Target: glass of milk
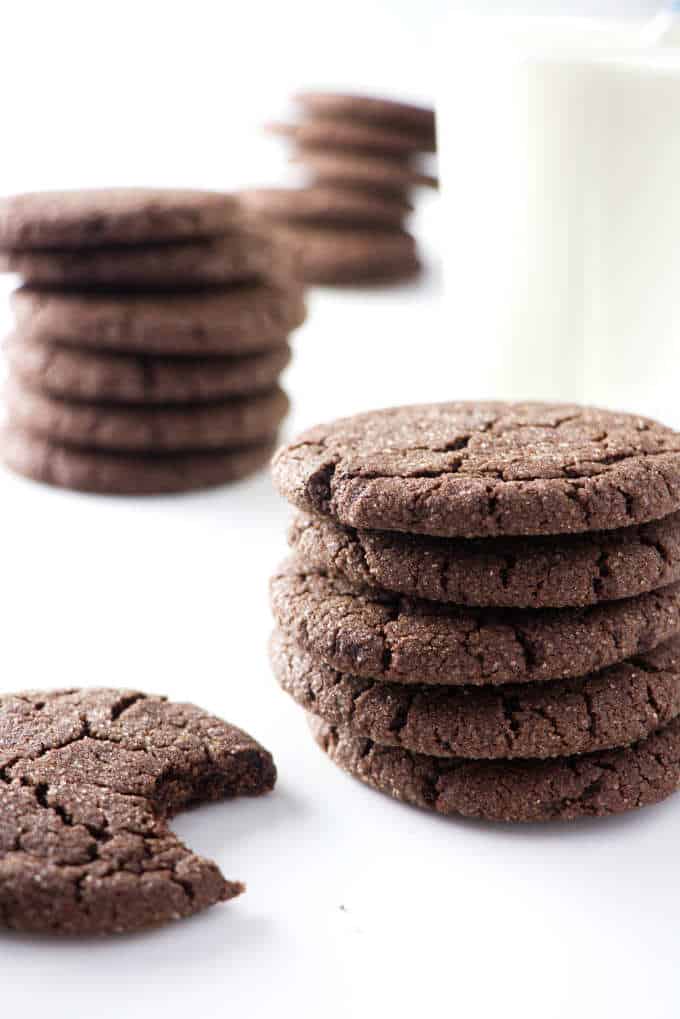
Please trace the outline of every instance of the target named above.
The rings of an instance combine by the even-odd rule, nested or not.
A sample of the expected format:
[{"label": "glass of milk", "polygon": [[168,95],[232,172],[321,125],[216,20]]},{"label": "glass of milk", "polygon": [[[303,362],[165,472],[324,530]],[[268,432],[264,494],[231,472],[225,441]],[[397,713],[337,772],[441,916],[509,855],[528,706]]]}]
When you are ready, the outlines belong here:
[{"label": "glass of milk", "polygon": [[438,118],[447,295],[445,308],[447,340],[461,353],[457,395],[585,401],[655,414],[680,425],[680,44],[671,17],[645,25],[566,18],[474,16],[453,17],[438,104]]}]

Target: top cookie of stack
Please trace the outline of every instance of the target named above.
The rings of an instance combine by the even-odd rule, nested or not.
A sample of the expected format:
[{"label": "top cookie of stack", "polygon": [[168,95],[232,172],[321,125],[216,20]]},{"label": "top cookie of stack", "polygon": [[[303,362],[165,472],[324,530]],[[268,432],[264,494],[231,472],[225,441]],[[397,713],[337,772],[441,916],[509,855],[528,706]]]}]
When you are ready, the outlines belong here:
[{"label": "top cookie of stack", "polygon": [[271,649],[278,681],[313,716],[317,740],[337,763],[371,784],[398,797],[442,812],[518,821],[614,814],[664,798],[676,788],[680,771],[680,435],[650,420],[577,406],[540,404],[456,403],[380,410],[309,430],[274,457],[274,484],[299,510],[289,537],[295,554],[272,581],[272,603],[278,627]]},{"label": "top cookie of stack", "polygon": [[403,103],[364,96],[323,93],[302,93],[296,98],[302,114],[298,124],[271,124],[270,130],[293,142],[294,158],[310,175],[311,182],[304,188],[270,189],[248,192],[245,197],[250,206],[280,224],[300,247],[304,278],[311,283],[344,283],[390,281],[411,277],[421,269],[414,239],[403,225],[412,208],[410,196],[416,188],[436,186],[437,180],[420,169],[417,162],[421,154],[435,152],[435,124],[432,110]]},{"label": "top cookie of stack", "polygon": [[289,357],[288,334],[305,319],[304,297],[287,246],[231,195],[200,191],[125,188],[24,194],[0,200],[0,271],[19,274],[24,284],[12,295],[16,326],[6,345],[11,371],[8,393],[9,424],[4,437],[4,458],[13,469],[36,479],[71,488],[102,492],[143,494],[195,489],[244,477],[267,462],[288,403],[277,381]]}]

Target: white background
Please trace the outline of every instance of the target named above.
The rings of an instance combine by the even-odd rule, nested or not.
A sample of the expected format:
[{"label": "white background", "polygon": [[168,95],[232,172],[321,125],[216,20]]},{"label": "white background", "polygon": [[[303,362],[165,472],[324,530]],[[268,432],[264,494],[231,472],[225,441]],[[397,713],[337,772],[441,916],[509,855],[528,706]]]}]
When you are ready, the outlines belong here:
[{"label": "white background", "polygon": [[[2,473],[0,690],[84,684],[136,687],[194,701],[251,731],[274,752],[281,779],[271,797],[204,808],[180,818],[174,826],[193,848],[216,859],[228,877],[248,881],[247,895],[195,918],[152,933],[103,941],[57,941],[0,934],[1,1011],[8,1016],[149,1016],[340,1017],[436,1015],[538,1019],[677,1017],[680,800],[609,822],[516,828],[434,818],[371,792],[337,771],[314,747],[299,711],[276,688],[267,665],[267,578],[284,551],[287,510],[265,477],[201,495],[145,500],[103,498],[60,492]],[[37,187],[146,183],[228,188],[278,181],[287,170],[278,146],[258,135],[258,124],[282,112],[288,93],[301,86],[354,87],[427,100],[434,88],[433,31],[445,3],[121,3],[16,4],[4,21],[0,83],[3,100],[0,193]],[[314,291],[308,321],[295,338],[295,359],[286,381],[295,405],[287,434],[323,419],[379,405],[463,396],[459,376],[470,351],[440,325],[437,198],[424,203],[417,224],[430,269],[420,284],[386,291]],[[3,295],[0,318],[10,324]]]}]

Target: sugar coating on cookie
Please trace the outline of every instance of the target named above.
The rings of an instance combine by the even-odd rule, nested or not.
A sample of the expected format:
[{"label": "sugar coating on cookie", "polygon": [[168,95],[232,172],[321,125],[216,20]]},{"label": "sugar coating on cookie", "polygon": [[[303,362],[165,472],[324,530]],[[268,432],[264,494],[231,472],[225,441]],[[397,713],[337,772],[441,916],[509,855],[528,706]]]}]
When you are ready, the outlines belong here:
[{"label": "sugar coating on cookie", "polygon": [[303,650],[281,632],[275,632],[270,644],[270,656],[275,676],[283,689],[304,709],[332,725],[344,727],[349,733],[386,745],[443,758],[457,757],[484,759],[544,758],[590,752],[632,744],[661,728],[680,714],[680,639],[673,640],[644,655],[586,676],[548,682],[471,688],[400,684],[361,678],[337,671]]},{"label": "sugar coating on cookie", "polygon": [[95,689],[26,693],[0,696],[0,925],[14,929],[62,934],[106,934],[154,926],[194,913],[239,894],[244,886],[225,879],[215,864],[189,851],[168,827],[168,819],[193,803],[268,792],[277,778],[271,755],[247,734],[192,705],[174,703],[134,691]]},{"label": "sugar coating on cookie", "polygon": [[326,516],[352,527],[455,537],[546,534],[608,530],[659,519],[680,509],[680,434],[647,418],[567,404],[464,402],[408,406],[366,413],[311,428],[279,452],[273,464],[273,479],[281,494],[300,509]]},{"label": "sugar coating on cookie", "polygon": [[343,673],[401,683],[484,686],[582,676],[650,650],[680,633],[680,584],[615,602],[575,609],[507,610],[468,608],[409,599],[383,590],[357,588],[342,579],[287,561],[273,577],[270,586],[272,611],[280,629],[303,649]]},{"label": "sugar coating on cookie", "polygon": [[320,517],[297,513],[289,529],[289,542],[298,562],[343,577],[355,585],[380,587],[406,595],[439,602],[465,605],[531,608],[582,606],[630,597],[680,581],[680,512],[659,520],[623,529],[571,535],[474,539],[447,539],[385,531],[357,530]]},{"label": "sugar coating on cookie", "polygon": [[562,821],[619,814],[661,801],[674,793],[680,783],[680,718],[630,747],[548,760],[484,761],[449,760],[382,745],[361,737],[353,737],[346,729],[329,725],[314,716],[308,716],[314,738],[335,764],[370,786],[401,801],[445,815],[459,815],[493,821],[517,822]]}]

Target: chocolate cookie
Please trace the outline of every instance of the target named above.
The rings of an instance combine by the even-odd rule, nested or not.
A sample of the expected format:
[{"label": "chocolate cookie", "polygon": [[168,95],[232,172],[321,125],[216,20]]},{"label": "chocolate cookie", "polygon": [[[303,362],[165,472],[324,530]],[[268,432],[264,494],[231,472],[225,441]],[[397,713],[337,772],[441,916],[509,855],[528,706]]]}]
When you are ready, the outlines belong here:
[{"label": "chocolate cookie", "polygon": [[297,151],[291,162],[300,164],[313,175],[314,179],[323,183],[351,185],[391,192],[400,195],[414,187],[437,188],[438,178],[422,172],[409,163],[393,159],[305,148]]},{"label": "chocolate cookie", "polygon": [[168,819],[192,804],[241,795],[258,795],[273,789],[276,774],[271,755],[245,733],[191,705],[177,704],[131,691],[99,689],[0,696],[0,925],[14,929],[62,934],[104,934],[146,928],[192,914],[243,892],[243,885],[225,880],[216,865],[188,850],[167,826]]},{"label": "chocolate cookie", "polygon": [[405,198],[387,193],[369,193],[357,189],[318,184],[303,188],[280,188],[258,189],[244,192],[242,196],[244,204],[255,213],[273,221],[285,223],[354,225],[391,227],[400,228],[404,217],[414,208]]},{"label": "chocolate cookie", "polygon": [[160,454],[120,453],[69,447],[9,425],[1,434],[2,459],[11,469],[32,479],[65,488],[97,493],[147,495],[182,492],[211,487],[244,479],[269,463],[275,442],[275,435],[261,443],[231,450],[193,451]]},{"label": "chocolate cookie", "polygon": [[549,538],[445,539],[383,531],[355,530],[325,519],[297,513],[289,532],[289,541],[300,563],[347,578],[350,583],[377,587],[428,600],[478,606],[541,607],[583,606],[630,597],[680,580],[680,512],[658,521],[613,531]]},{"label": "chocolate cookie", "polygon": [[273,464],[274,482],[281,493],[300,509],[325,515],[351,527],[391,530],[448,537],[478,537],[610,530],[661,518],[680,509],[680,435],[651,420],[632,415],[563,404],[460,402],[395,408],[359,415],[309,429],[278,453]]},{"label": "chocolate cookie", "polygon": [[311,92],[301,92],[296,97],[297,102],[305,112],[317,118],[321,117],[386,126],[391,125],[402,132],[406,132],[418,136],[421,147],[434,151],[435,147],[435,115],[432,109],[412,104],[386,99],[361,95]]},{"label": "chocolate cookie", "polygon": [[138,404],[151,404],[205,402],[263,392],[273,387],[290,360],[290,348],[285,343],[269,351],[227,358],[160,357],[82,349],[32,340],[14,332],[5,341],[5,350],[12,373],[32,388],[51,395],[78,400]]},{"label": "chocolate cookie", "polygon": [[410,279],[421,270],[414,237],[402,229],[361,229],[344,226],[314,226],[303,224],[290,224],[281,228],[299,253],[302,277],[306,282],[321,284],[358,284],[372,282],[395,282]]},{"label": "chocolate cookie", "polygon": [[216,237],[170,243],[127,246],[0,251],[0,271],[18,274],[26,284],[44,287],[160,290],[178,288],[193,289],[230,283],[265,279],[290,272],[293,264],[284,246],[266,233],[250,229]]},{"label": "chocolate cookie", "polygon": [[137,352],[145,354],[230,355],[258,352],[284,344],[289,333],[303,322],[306,314],[303,291],[300,284],[288,281],[278,284],[269,282],[236,286],[228,289],[201,293],[171,293],[160,295],[114,295],[46,292],[23,287],[12,294],[12,306],[23,338],[42,342],[56,342],[90,348]]},{"label": "chocolate cookie", "polygon": [[53,191],[26,193],[0,199],[0,250],[24,250],[74,248],[175,241],[191,238],[212,237],[229,231],[241,218],[237,197],[207,191],[172,189],[130,188],[110,188],[75,191]]},{"label": "chocolate cookie", "polygon": [[443,759],[379,745],[310,716],[310,728],[318,744],[337,765],[369,785],[405,802],[446,815],[458,814],[487,820],[519,822],[563,820],[618,814],[663,800],[674,792],[680,782],[680,718],[631,747],[547,760],[501,761],[474,761]]},{"label": "chocolate cookie", "polygon": [[341,150],[372,155],[384,155],[394,158],[405,158],[419,152],[432,150],[429,144],[422,144],[420,135],[402,131],[393,127],[385,127],[377,123],[363,123],[327,117],[312,117],[297,124],[275,123],[267,125],[267,131],[289,139],[299,148]]},{"label": "chocolate cookie", "polygon": [[356,588],[341,578],[332,578],[286,562],[271,581],[271,602],[276,621],[285,634],[306,651],[332,667],[352,675],[403,683],[427,683],[449,685],[480,685],[539,681],[585,675],[652,649],[680,633],[680,584],[625,600],[584,608],[525,610],[474,609],[409,599],[384,591]]},{"label": "chocolate cookie", "polygon": [[23,385],[15,379],[6,386],[6,403],[11,424],[22,430],[44,436],[51,441],[94,449],[152,452],[219,449],[223,451],[265,441],[276,432],[288,409],[289,403],[285,393],[277,387],[265,393],[218,402],[177,406],[124,406],[69,401],[44,394]]},{"label": "chocolate cookie", "polygon": [[569,755],[630,745],[664,726],[680,714],[680,638],[644,655],[588,676],[550,682],[485,688],[409,686],[354,677],[330,668],[300,649],[281,633],[275,633],[270,646],[272,664],[279,684],[300,706],[332,725],[344,727],[350,735],[438,757],[491,758],[541,758]]}]

